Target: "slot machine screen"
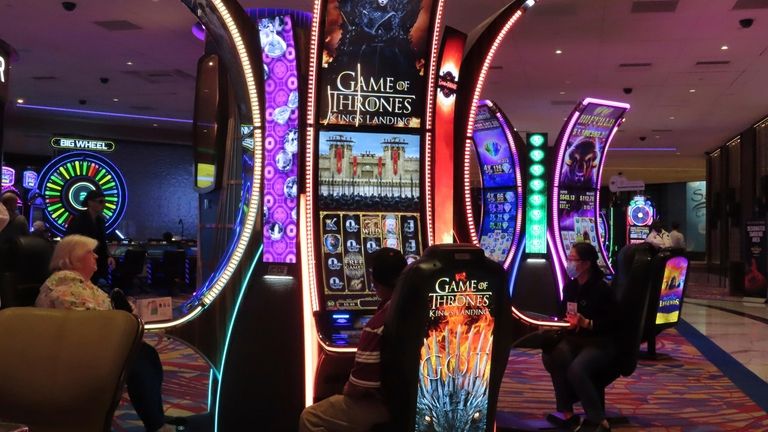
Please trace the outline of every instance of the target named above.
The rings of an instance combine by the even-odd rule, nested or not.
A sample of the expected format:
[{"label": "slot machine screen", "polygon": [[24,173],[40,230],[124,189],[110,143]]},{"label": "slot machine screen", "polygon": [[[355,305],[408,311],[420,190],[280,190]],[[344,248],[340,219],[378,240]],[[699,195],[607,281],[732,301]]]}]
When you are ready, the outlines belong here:
[{"label": "slot machine screen", "polygon": [[379,303],[367,271],[367,260],[371,253],[382,247],[389,247],[401,250],[410,263],[421,254],[419,203],[420,186],[419,157],[420,138],[416,135],[361,132],[333,132],[321,131],[320,136],[319,186],[320,222],[322,249],[323,290],[326,310],[375,310]]}]

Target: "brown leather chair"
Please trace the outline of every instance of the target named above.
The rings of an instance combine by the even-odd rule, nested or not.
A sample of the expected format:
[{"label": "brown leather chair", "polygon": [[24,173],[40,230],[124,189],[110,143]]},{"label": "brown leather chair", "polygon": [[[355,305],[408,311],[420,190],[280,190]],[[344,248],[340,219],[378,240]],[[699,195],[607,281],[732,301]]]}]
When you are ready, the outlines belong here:
[{"label": "brown leather chair", "polygon": [[0,408],[0,421],[23,423],[36,432],[67,432],[110,431],[113,415],[122,393],[127,366],[143,336],[143,324],[136,316],[122,311],[81,311],[35,308],[8,308],[0,311]]}]

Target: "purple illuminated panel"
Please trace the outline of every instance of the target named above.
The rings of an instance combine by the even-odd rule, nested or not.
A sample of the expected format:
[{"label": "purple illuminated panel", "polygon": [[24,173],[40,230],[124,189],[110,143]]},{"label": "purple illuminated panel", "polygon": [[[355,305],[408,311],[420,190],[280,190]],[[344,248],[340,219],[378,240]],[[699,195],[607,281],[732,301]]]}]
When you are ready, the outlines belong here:
[{"label": "purple illuminated panel", "polygon": [[15,171],[14,169],[9,167],[3,166],[2,169],[2,186],[10,186],[14,184],[15,182]]},{"label": "purple illuminated panel", "polygon": [[574,242],[590,242],[600,251],[600,266],[610,271],[607,254],[603,246],[597,224],[599,205],[599,190],[605,157],[610,142],[630,105],[622,103],[588,98],[578,104],[568,119],[566,126],[559,136],[552,201],[553,230],[555,234],[556,249],[561,263],[564,267],[566,254]]},{"label": "purple illuminated panel", "polygon": [[299,94],[295,47],[292,29],[292,22],[290,16],[281,16],[273,18],[258,19],[260,39],[263,55],[265,81],[266,120],[264,183],[264,247],[263,258],[265,262],[296,263],[298,173],[299,121]]}]

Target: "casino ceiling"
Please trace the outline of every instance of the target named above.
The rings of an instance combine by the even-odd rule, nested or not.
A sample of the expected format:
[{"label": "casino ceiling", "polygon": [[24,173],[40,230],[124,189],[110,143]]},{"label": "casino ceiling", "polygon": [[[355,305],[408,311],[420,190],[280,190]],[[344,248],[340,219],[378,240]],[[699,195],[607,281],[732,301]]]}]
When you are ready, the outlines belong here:
[{"label": "casino ceiling", "polygon": [[[604,180],[620,171],[630,178],[656,183],[704,179],[704,152],[721,145],[768,114],[768,92],[764,83],[768,75],[768,0],[541,0],[514,26],[495,57],[483,97],[497,101],[519,131],[542,131],[555,138],[565,117],[579,99],[589,96],[627,102],[633,107],[611,146],[618,149],[608,154]],[[74,12],[65,11],[57,0],[0,0],[0,36],[15,48],[18,55],[12,66],[9,105],[6,110],[5,147],[7,152],[49,154],[49,136],[64,133],[131,141],[189,144],[192,130],[189,122],[109,118],[37,110],[15,106],[18,98],[28,105],[122,113],[158,118],[191,120],[196,62],[204,46],[190,31],[196,19],[179,0],[80,0]],[[468,33],[507,2],[492,0],[446,0],[446,24]],[[243,7],[276,7],[312,10],[312,0],[242,0]],[[754,20],[748,29],[739,24],[746,18]]]}]

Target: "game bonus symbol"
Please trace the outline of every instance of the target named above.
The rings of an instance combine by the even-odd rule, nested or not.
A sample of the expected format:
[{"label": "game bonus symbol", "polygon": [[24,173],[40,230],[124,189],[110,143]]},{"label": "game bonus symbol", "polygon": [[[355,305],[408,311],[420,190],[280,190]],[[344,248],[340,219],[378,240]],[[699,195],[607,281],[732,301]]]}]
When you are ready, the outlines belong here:
[{"label": "game bonus symbol", "polygon": [[70,152],[53,160],[41,171],[39,184],[45,199],[45,215],[53,232],[59,235],[63,235],[70,220],[79,212],[85,210],[82,201],[89,191],[99,189],[104,193],[105,197],[104,215],[106,219],[106,231],[110,232],[115,229],[122,218],[125,211],[127,200],[127,190],[125,181],[117,168],[107,159],[99,155],[86,152]]}]

